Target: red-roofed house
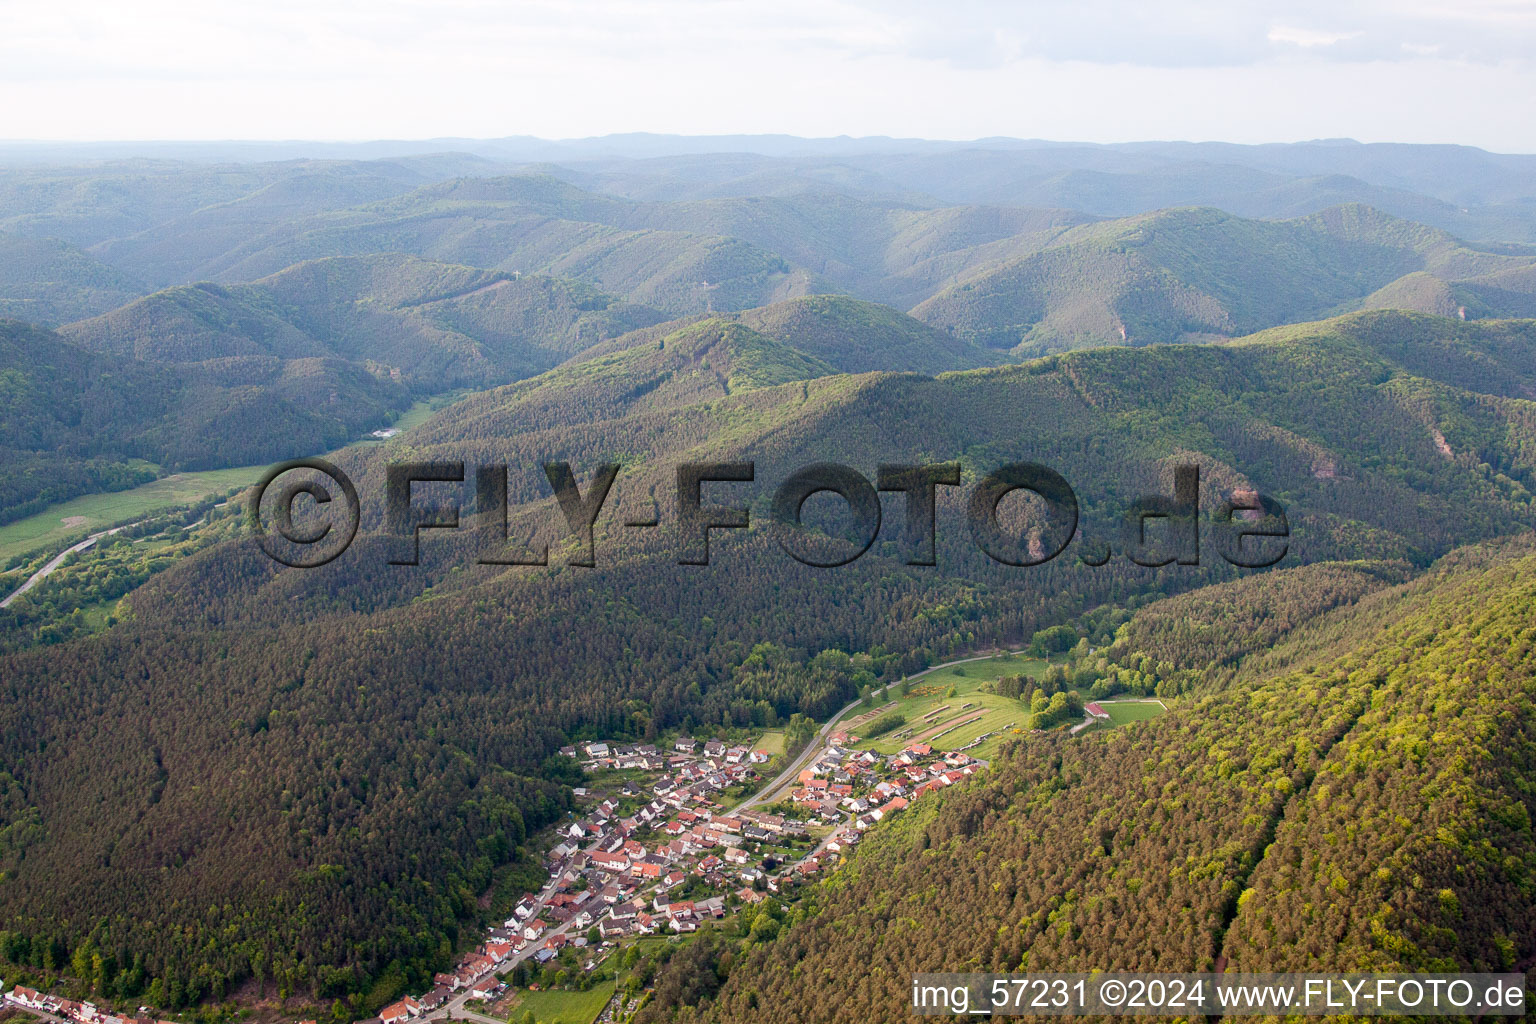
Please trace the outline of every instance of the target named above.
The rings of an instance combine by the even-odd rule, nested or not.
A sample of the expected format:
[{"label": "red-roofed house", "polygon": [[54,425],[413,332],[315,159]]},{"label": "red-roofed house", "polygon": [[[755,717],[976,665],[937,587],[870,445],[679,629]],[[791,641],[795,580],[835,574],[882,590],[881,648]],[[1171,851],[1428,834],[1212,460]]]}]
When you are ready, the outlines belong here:
[{"label": "red-roofed house", "polygon": [[37,991],[28,987],[16,986],[11,992],[6,994],[7,999],[25,1006],[35,1008],[40,1008],[42,1004],[41,997]]},{"label": "red-roofed house", "polygon": [[387,1007],[380,1011],[379,1018],[386,1024],[395,1024],[413,1017],[421,1011],[421,1005],[414,999],[408,996],[398,1002]]},{"label": "red-roofed house", "polygon": [[599,869],[609,873],[622,873],[629,870],[631,862],[628,856],[622,853],[605,853],[597,852],[590,855],[590,863]]}]

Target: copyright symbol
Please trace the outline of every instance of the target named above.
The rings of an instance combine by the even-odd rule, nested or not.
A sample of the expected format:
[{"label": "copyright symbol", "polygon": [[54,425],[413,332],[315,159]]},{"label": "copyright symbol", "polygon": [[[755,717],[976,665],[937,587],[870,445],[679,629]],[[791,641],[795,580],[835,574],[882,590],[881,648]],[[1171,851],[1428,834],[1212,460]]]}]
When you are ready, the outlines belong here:
[{"label": "copyright symbol", "polygon": [[1124,983],[1116,980],[1111,979],[1105,981],[1100,989],[1100,1000],[1106,1006],[1119,1006],[1124,1000],[1126,996],[1126,988]]},{"label": "copyright symbol", "polygon": [[[290,460],[271,467],[251,492],[247,513],[248,524],[262,550],[271,558],[293,568],[315,568],[326,564],[344,552],[354,538],[360,522],[360,506],[356,490],[347,475],[334,465],[320,458]],[[263,520],[264,504],[273,526],[269,533]],[[272,485],[284,476],[291,477],[275,489]],[[342,501],[337,503],[333,492],[339,491]],[[299,495],[308,495],[308,501],[300,502]]]}]

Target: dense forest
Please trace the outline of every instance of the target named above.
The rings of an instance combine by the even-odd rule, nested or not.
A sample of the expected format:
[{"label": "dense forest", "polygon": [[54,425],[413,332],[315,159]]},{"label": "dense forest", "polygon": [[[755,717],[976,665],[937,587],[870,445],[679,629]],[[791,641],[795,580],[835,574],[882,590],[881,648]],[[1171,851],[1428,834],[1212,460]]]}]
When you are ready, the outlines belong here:
[{"label": "dense forest", "polygon": [[341,444],[387,422],[410,402],[404,387],[354,364],[323,357],[289,359],[249,356],[171,367],[84,349],[50,332],[16,321],[0,321],[0,397],[7,411],[0,423],[0,462],[8,484],[0,496],[0,523],[26,516],[81,493],[123,489],[155,478],[163,467],[177,470],[248,464],[289,455],[297,445],[318,448]]},{"label": "dense forest", "polygon": [[[563,808],[560,786],[539,779],[546,755],[576,735],[652,737],[667,729],[774,724],[824,715],[869,688],[969,646],[1027,640],[1050,625],[1082,620],[1083,638],[1111,627],[1098,609],[1236,579],[1240,572],[1211,555],[1200,568],[1146,569],[1119,557],[1096,569],[1067,556],[1031,571],[998,566],[974,548],[953,492],[940,503],[939,569],[911,566],[898,531],[846,570],[818,571],[787,558],[766,526],[713,538],[711,567],[681,567],[671,531],[626,540],[622,517],[638,496],[653,496],[670,522],[674,459],[753,457],[765,482],[813,459],[869,450],[872,462],[960,453],[969,486],[979,469],[1029,454],[1070,470],[1083,495],[1083,531],[1106,538],[1128,497],[1166,487],[1169,457],[1199,459],[1211,501],[1256,482],[1284,497],[1292,529],[1289,566],[1371,552],[1379,561],[1245,581],[1199,591],[1116,629],[1112,643],[1071,662],[1072,679],[1048,679],[1033,720],[1043,727],[1070,713],[1068,690],[1170,693],[1228,679],[1240,660],[1329,608],[1357,603],[1449,549],[1453,537],[1496,535],[1530,513],[1529,422],[1521,402],[1408,374],[1412,336],[1475,353],[1513,329],[1369,314],[1231,348],[1093,350],[1016,368],[943,375],[843,375],[740,323],[704,321],[449,407],[405,438],[342,456],[364,494],[382,494],[382,465],[398,458],[506,459],[514,468],[560,454],[583,466],[621,435],[635,464],[598,528],[598,568],[574,569],[558,532],[548,568],[477,567],[473,532],[428,538],[420,567],[388,566],[375,503],[365,503],[365,533],[343,558],[316,572],[281,571],[244,538],[201,547],[130,594],[120,624],[96,639],[8,657],[3,728],[13,805],[0,899],[10,931],[38,949],[75,949],[107,920],[117,963],[133,963],[182,999],[228,989],[263,963],[291,989],[365,996],[382,976],[416,981],[438,963],[498,870],[517,866],[525,837]],[[512,523],[538,528],[554,505],[529,474],[512,474]],[[1317,689],[1315,744],[1325,747],[1349,692]],[[1201,717],[1202,728],[1247,722],[1252,708],[1224,702]],[[1189,644],[1189,622],[1215,617],[1219,642]],[[1242,813],[1264,817],[1277,797],[1265,790]],[[96,771],[101,748],[122,751],[111,774]],[[601,381],[650,380],[638,397]],[[1256,724],[1244,742],[1255,751],[1274,739]],[[761,512],[761,491],[734,491]]]},{"label": "dense forest", "polygon": [[[536,834],[573,810],[565,743],[782,727],[792,748],[838,707],[956,654],[1007,644],[1054,658],[1046,673],[999,680],[1031,726],[986,775],[904,812],[799,905],[744,914],[670,957],[642,958],[652,1020],[762,1020],[767,992],[784,1020],[889,1020],[914,968],[1506,967],[1531,957],[1529,612],[1535,555],[1518,540],[1536,520],[1536,319],[1536,262],[1536,220],[1517,212],[1520,175],[1441,155],[1419,167],[1423,195],[1393,186],[1375,150],[1344,158],[1300,148],[1278,155],[1103,151],[787,159],[704,156],[666,164],[527,165],[467,154],[219,166],[163,162],[0,168],[0,316],[0,385],[0,530],[76,495],[123,490],[167,473],[325,454],[357,483],[362,529],[345,555],[314,571],[279,567],[251,538],[241,496],[145,515],[0,611],[0,969],[106,1001],[176,1009],[258,992],[333,1001],[337,1021],[364,1016],[444,967],[542,871]],[[771,513],[777,486],[814,462],[843,463],[874,483],[884,467],[954,465],[959,484],[938,486],[932,551],[892,491],[866,555],[835,570],[797,563]],[[417,506],[457,504],[461,528],[422,531],[419,565],[393,564],[385,510],[389,465],[462,462],[466,481],[416,488]],[[976,530],[972,495],[989,474],[1023,461],[1059,471],[1078,502],[1071,526],[1023,492],[998,499],[995,531]],[[712,530],[704,566],[680,517],[680,465],[751,462],[752,479],[708,483],[700,501],[748,510],[749,528]],[[620,466],[585,559],[545,469],[564,460],[585,493],[601,464]],[[1125,694],[1165,697],[1174,711],[1131,729],[1061,735],[1084,701]],[[1286,517],[1273,570],[1241,569],[1232,533],[1261,495]],[[478,503],[480,466],[507,467],[505,528]],[[849,526],[840,504],[819,494],[802,509],[814,541]],[[1198,466],[1197,514],[1126,518],[1173,495]],[[35,568],[59,550],[20,540],[10,564]],[[1163,556],[1188,527],[1199,544],[1190,565]],[[357,444],[415,406],[398,436]],[[546,553],[543,565],[508,564],[518,546]],[[1169,193],[1222,207],[1167,209]]]},{"label": "dense forest", "polygon": [[[47,353],[0,348],[0,371],[32,430],[0,423],[0,463],[18,483],[0,498],[0,523],[78,494],[125,488],[152,474],[312,455],[385,425],[412,401],[462,387],[489,388],[537,375],[578,353],[664,321],[721,314],[846,372],[963,370],[1078,347],[1220,340],[1348,311],[1393,308],[1475,320],[1536,315],[1536,256],[1506,198],[1509,182],[1466,170],[1493,198],[1477,211],[1337,177],[1284,183],[1272,169],[1248,171],[1277,189],[1276,206],[1256,209],[1187,164],[1188,190],[1223,208],[1165,209],[1130,198],[1105,209],[1000,197],[969,171],[965,188],[898,159],[878,175],[912,184],[888,194],[862,186],[739,192],[759,179],[718,180],[719,194],[644,195],[648,187],[611,169],[599,175],[443,155],[382,161],[238,165],[216,172],[195,166],[0,169],[0,314],[57,330],[68,347]],[[702,157],[687,173],[700,187],[728,169]],[[1023,196],[1061,187],[1030,175],[1009,179]],[[93,358],[90,382],[68,369]]]},{"label": "dense forest", "polygon": [[[1234,678],[1208,682],[1156,722],[1075,741],[1054,733],[1018,740],[987,776],[918,806],[872,836],[772,941],[707,943],[697,959],[668,967],[689,976],[661,980],[645,1020],[760,1020],[768,1007],[780,1018],[810,1021],[895,1020],[906,1014],[911,974],[921,971],[1241,970],[1245,971],[1524,970],[1536,945],[1529,774],[1535,766],[1530,608],[1536,596],[1536,556],[1528,541],[1454,552],[1422,577],[1329,611],[1294,606],[1262,577],[1236,584],[1224,599],[1193,606],[1180,596],[1148,606],[1143,615],[1162,617],[1159,605],[1183,603],[1199,627],[1242,629],[1257,605],[1281,616],[1273,649],[1241,659]],[[1138,614],[1121,635],[1143,630]],[[1327,575],[1355,570],[1318,566]]]}]

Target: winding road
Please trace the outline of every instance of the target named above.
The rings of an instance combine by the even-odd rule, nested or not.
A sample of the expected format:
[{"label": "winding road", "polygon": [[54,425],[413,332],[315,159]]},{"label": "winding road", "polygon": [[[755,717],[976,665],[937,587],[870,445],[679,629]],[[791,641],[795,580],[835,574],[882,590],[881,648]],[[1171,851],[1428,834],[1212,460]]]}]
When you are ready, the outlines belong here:
[{"label": "winding road", "polygon": [[52,573],[71,555],[88,549],[96,544],[101,538],[117,533],[133,524],[128,524],[91,535],[84,540],[68,548],[48,562],[30,577],[16,590],[0,601],[0,608],[4,608],[23,595]]}]

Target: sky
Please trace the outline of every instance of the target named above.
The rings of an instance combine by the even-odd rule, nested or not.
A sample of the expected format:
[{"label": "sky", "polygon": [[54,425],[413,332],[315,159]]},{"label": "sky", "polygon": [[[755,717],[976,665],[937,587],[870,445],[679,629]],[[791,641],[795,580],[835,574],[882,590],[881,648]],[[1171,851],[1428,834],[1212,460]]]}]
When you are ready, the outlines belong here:
[{"label": "sky", "polygon": [[262,0],[260,4],[197,0],[0,0],[0,138],[49,140],[406,139],[527,135],[558,139],[637,131],[689,134],[772,133],[966,139],[1001,136],[1105,142],[1156,139],[1261,142],[1350,137],[1365,141],[1463,143],[1505,152],[1536,152],[1536,0],[1373,0],[1261,4],[1238,0],[1040,0],[1024,4],[969,0],[540,0]]}]

